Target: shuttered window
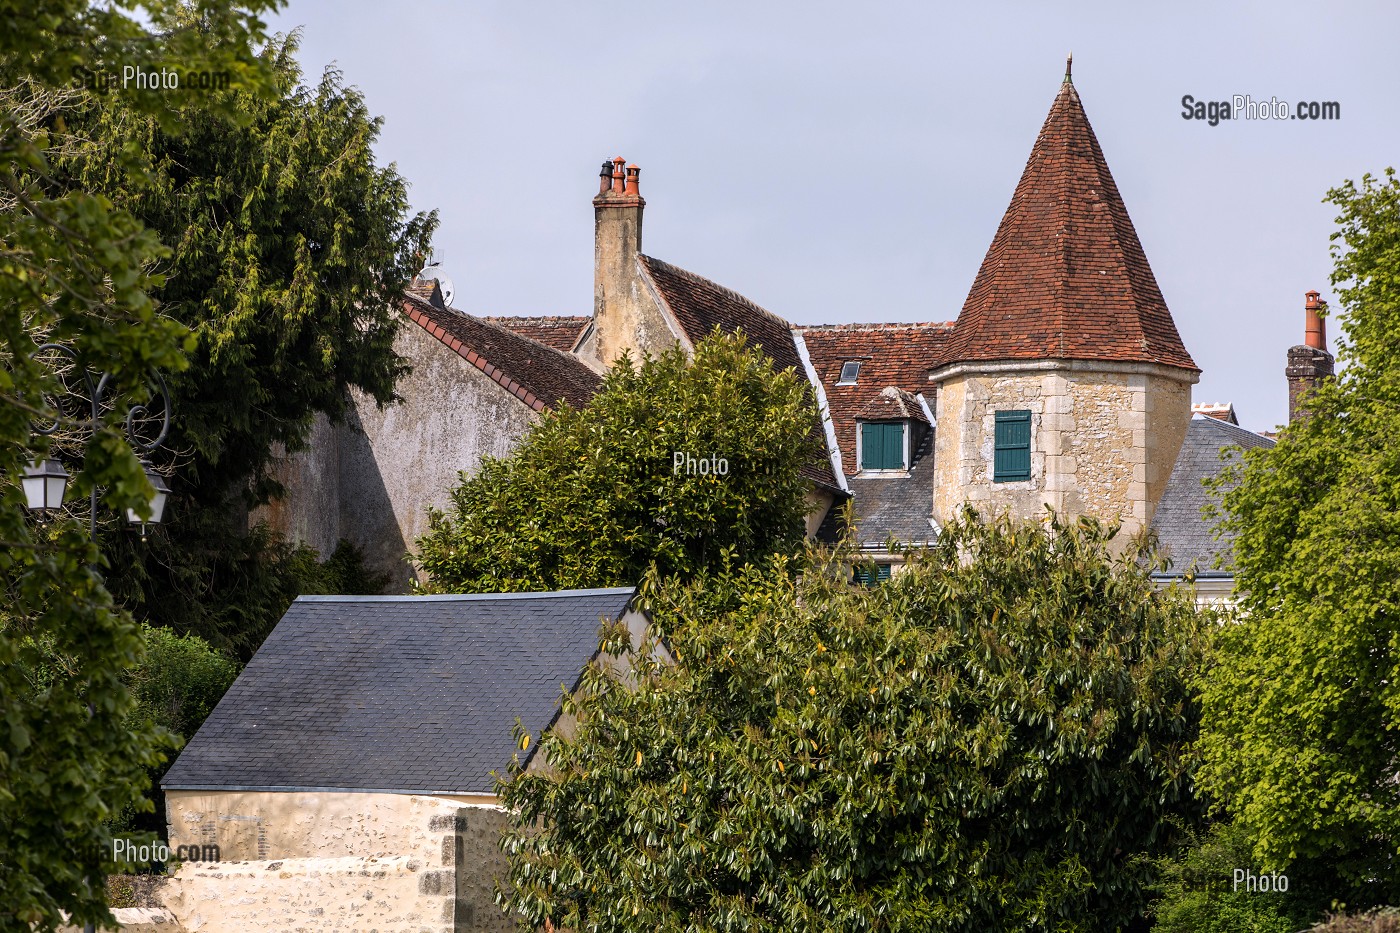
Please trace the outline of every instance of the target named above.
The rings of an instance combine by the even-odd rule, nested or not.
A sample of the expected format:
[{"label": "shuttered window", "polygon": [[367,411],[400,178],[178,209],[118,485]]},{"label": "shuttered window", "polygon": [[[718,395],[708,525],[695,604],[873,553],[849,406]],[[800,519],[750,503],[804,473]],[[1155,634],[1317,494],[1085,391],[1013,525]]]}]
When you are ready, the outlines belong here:
[{"label": "shuttered window", "polygon": [[1031,471],[1030,443],[1031,439],[1031,413],[1027,410],[995,411],[994,464],[994,482],[1012,482],[1029,480]]},{"label": "shuttered window", "polygon": [[906,468],[904,456],[904,439],[905,423],[900,422],[863,422],[861,442],[861,468],[865,470],[901,470]]},{"label": "shuttered window", "polygon": [[864,586],[872,586],[890,579],[892,565],[886,563],[876,564],[873,568],[868,565],[855,568],[855,581]]}]

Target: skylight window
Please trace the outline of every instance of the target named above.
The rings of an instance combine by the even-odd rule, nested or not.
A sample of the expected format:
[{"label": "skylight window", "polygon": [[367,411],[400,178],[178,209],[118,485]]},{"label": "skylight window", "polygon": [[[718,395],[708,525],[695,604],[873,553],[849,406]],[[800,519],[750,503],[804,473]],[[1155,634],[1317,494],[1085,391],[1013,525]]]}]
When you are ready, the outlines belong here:
[{"label": "skylight window", "polygon": [[856,385],[858,376],[861,365],[861,360],[845,361],[842,367],[837,385]]}]

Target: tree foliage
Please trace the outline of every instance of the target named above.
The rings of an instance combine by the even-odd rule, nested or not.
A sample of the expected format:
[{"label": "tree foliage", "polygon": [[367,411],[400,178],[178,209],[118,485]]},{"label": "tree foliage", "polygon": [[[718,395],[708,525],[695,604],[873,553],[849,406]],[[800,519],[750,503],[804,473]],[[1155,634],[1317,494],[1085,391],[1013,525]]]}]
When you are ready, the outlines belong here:
[{"label": "tree foliage", "polygon": [[[193,338],[189,369],[169,379],[177,414],[170,439],[175,490],[165,522],[139,546],[118,531],[104,541],[123,584],[116,595],[140,615],[247,657],[284,611],[298,584],[285,558],[296,547],[267,532],[248,532],[247,510],[278,491],[268,472],[278,455],[301,448],[318,413],[338,419],[353,388],[381,403],[389,401],[407,362],[393,351],[401,293],[414,274],[436,220],[433,215],[408,216],[407,185],[394,168],[376,165],[372,149],[382,121],[370,114],[362,95],[331,68],[311,87],[301,85],[296,36],[274,38],[257,57],[272,79],[270,93],[256,94],[239,89],[198,91],[178,127],[167,126],[120,94],[91,95],[63,116],[82,144],[66,148],[60,161],[65,185],[102,193],[157,234],[169,249],[164,280],[152,293],[164,314],[188,327]],[[286,599],[246,599],[247,594],[285,593]]]},{"label": "tree foliage", "polygon": [[[165,254],[157,237],[101,193],[65,189],[45,153],[62,124],[8,107],[0,108],[0,475],[0,571],[7,597],[0,638],[0,931],[51,930],[67,910],[75,922],[110,920],[103,903],[103,853],[111,851],[105,821],[140,797],[142,770],[158,761],[161,739],[154,730],[128,727],[134,700],[122,677],[141,657],[142,643],[133,621],[114,605],[100,574],[100,555],[82,525],[64,518],[40,527],[27,516],[19,481],[26,463],[49,453],[49,443],[32,428],[61,415],[51,401],[61,388],[54,373],[33,359],[37,335],[72,348],[80,366],[111,373],[119,394],[140,401],[152,367],[174,372],[184,365],[184,327],[158,315],[150,293],[161,284],[151,265]],[[142,2],[145,24],[128,12],[138,4],[94,5],[78,0],[0,1],[0,86],[51,89],[69,82],[74,68],[109,69],[132,56],[181,61],[186,67],[225,70],[249,87],[260,87],[264,67],[244,51],[262,34],[255,13],[267,4]],[[120,412],[81,427],[83,461],[72,482],[75,496],[99,488],[104,508],[145,510],[150,487],[120,427]],[[42,643],[72,659],[71,675],[38,688],[28,677],[39,663]],[[143,96],[133,103],[170,125],[179,120],[179,101]],[[192,27],[176,26],[177,17],[191,17]],[[237,41],[210,45],[210,36]]]},{"label": "tree foliage", "polygon": [[563,697],[563,727],[539,738],[536,754],[548,765],[515,771],[497,790],[516,820],[504,840],[511,876],[500,900],[522,916],[522,930],[544,922],[579,931],[762,931],[829,929],[860,931],[1114,930],[1142,912],[1149,865],[1197,815],[1190,788],[1196,718],[1188,686],[1201,657],[1198,616],[1186,595],[1155,589],[1135,547],[1114,557],[1107,532],[1095,523],[983,524],[970,512],[890,582],[874,588],[852,584],[847,554],[816,555],[800,577],[787,556],[704,571],[691,582],[647,580],[640,599],[653,625],[648,641],[635,647],[620,626],[609,630],[576,695]]},{"label": "tree foliage", "polygon": [[1154,933],[1294,933],[1304,928],[1330,904],[1330,898],[1320,895],[1320,889],[1310,883],[1317,879],[1290,875],[1288,892],[1250,891],[1247,884],[1240,884],[1235,872],[1240,869],[1254,870],[1252,841],[1239,825],[1218,822],[1192,841],[1177,858],[1164,858],[1159,862],[1161,878],[1154,888],[1161,896],[1153,905]]},{"label": "tree foliage", "polygon": [[[624,357],[608,373],[598,394],[581,411],[564,406],[545,414],[509,459],[485,459],[478,472],[453,489],[451,510],[430,513],[430,532],[417,542],[419,562],[431,577],[427,589],[434,592],[504,592],[634,584],[654,561],[664,575],[687,574],[718,564],[723,553],[738,561],[757,560],[770,553],[796,553],[801,546],[807,509],[802,471],[820,454],[813,429],[816,415],[804,380],[790,371],[775,371],[770,360],[738,335],[717,334],[696,346],[693,359],[677,348],[637,364]],[[675,454],[726,462],[726,475],[692,473],[676,465]]]},{"label": "tree foliage", "polygon": [[1204,685],[1204,783],[1251,837],[1261,867],[1285,869],[1300,859],[1324,863],[1336,872],[1335,896],[1356,906],[1400,900],[1400,784],[1395,780],[1400,751],[1400,443],[1400,210],[1400,182],[1392,171],[1332,190],[1328,197],[1340,210],[1334,279],[1342,304],[1341,376],[1308,396],[1307,417],[1286,427],[1274,448],[1248,451],[1242,465],[1228,472],[1222,526],[1235,534],[1234,554],[1242,623],[1228,628],[1221,638],[1219,666]]}]

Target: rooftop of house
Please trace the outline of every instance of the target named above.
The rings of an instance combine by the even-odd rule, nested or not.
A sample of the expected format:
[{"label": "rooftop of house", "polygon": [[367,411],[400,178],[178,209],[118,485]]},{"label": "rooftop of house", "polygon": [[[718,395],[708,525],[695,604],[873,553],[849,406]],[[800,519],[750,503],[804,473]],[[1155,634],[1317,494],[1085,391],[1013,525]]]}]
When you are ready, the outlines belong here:
[{"label": "rooftop of house", "polygon": [[1232,403],[1194,403],[1191,409],[1193,414],[1200,414],[1238,426],[1238,419]]},{"label": "rooftop of house", "polygon": [[601,384],[600,376],[572,354],[523,335],[498,323],[446,308],[436,294],[434,284],[429,298],[410,288],[402,306],[407,317],[534,409],[555,408],[562,400],[577,408],[586,404]]},{"label": "rooftop of house", "polygon": [[631,588],[464,596],[299,597],[161,780],[165,790],[294,790],[333,789],[403,793],[494,793],[493,772],[504,776],[519,747],[512,733],[517,720],[536,738],[555,721],[562,689],[574,689],[585,665],[596,654],[601,618],[619,619],[634,593]]},{"label": "rooftop of house", "polygon": [[583,332],[592,321],[591,316],[490,316],[482,319],[488,322],[505,328],[519,335],[566,353],[573,350]]},{"label": "rooftop of house", "polygon": [[1067,74],[1035,143],[1023,173],[961,311],[943,356],[943,363],[1057,359],[1152,363],[1198,371],[1177,331],[1074,85]]},{"label": "rooftop of house", "polygon": [[[645,275],[650,279],[665,307],[679,324],[692,345],[708,337],[717,330],[728,335],[742,330],[747,339],[771,359],[776,370],[790,369],[805,378],[806,372],[790,323],[736,292],[701,276],[650,256],[638,255],[638,261]],[[825,459],[804,469],[804,477],[826,488],[837,491],[841,488],[829,459]],[[820,426],[814,425],[813,431],[820,432]]]},{"label": "rooftop of house", "polygon": [[1238,457],[1239,450],[1273,446],[1274,441],[1217,418],[1206,415],[1195,415],[1189,422],[1187,432],[1161,500],[1154,514],[1151,526],[1171,562],[1170,573],[1228,571],[1231,545],[1229,538],[1218,540],[1213,537],[1212,524],[1203,517],[1203,511],[1209,500],[1203,481],[1218,476],[1229,460]]},{"label": "rooftop of house", "polygon": [[[884,389],[892,386],[914,395],[922,393],[931,411],[936,397],[928,378],[929,370],[936,365],[953,324],[947,322],[928,323],[858,324],[815,326],[799,326],[795,329],[802,339],[815,374],[823,389],[840,452],[843,472],[849,477],[860,473],[856,455],[856,423],[864,410],[879,398]],[[842,380],[843,370],[852,378]]]}]

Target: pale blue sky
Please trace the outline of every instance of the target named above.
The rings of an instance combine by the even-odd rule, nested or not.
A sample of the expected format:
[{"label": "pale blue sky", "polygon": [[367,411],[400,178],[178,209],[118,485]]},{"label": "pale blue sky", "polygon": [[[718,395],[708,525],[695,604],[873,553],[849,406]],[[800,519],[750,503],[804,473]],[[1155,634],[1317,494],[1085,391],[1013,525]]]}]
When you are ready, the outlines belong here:
[{"label": "pale blue sky", "polygon": [[[386,123],[377,151],[409,180],[414,208],[439,210],[438,248],[458,289],[457,307],[476,314],[588,314],[592,297],[592,199],[599,162],[619,154],[640,165],[646,211],[643,251],[721,282],[796,323],[955,319],[1061,80],[1065,55],[1072,49],[1077,87],[1187,347],[1203,371],[1195,401],[1233,401],[1246,428],[1268,429],[1286,418],[1285,351],[1303,336],[1303,292],[1314,287],[1330,298],[1328,246],[1336,210],[1320,201],[1333,184],[1400,163],[1400,8],[1390,2],[1185,4],[715,2],[614,4],[292,0],[271,26],[303,29],[302,64],[312,77],[334,61]],[[1226,99],[1237,93],[1265,99],[1338,101],[1340,121],[1202,124],[1182,119],[1181,98]]]}]

